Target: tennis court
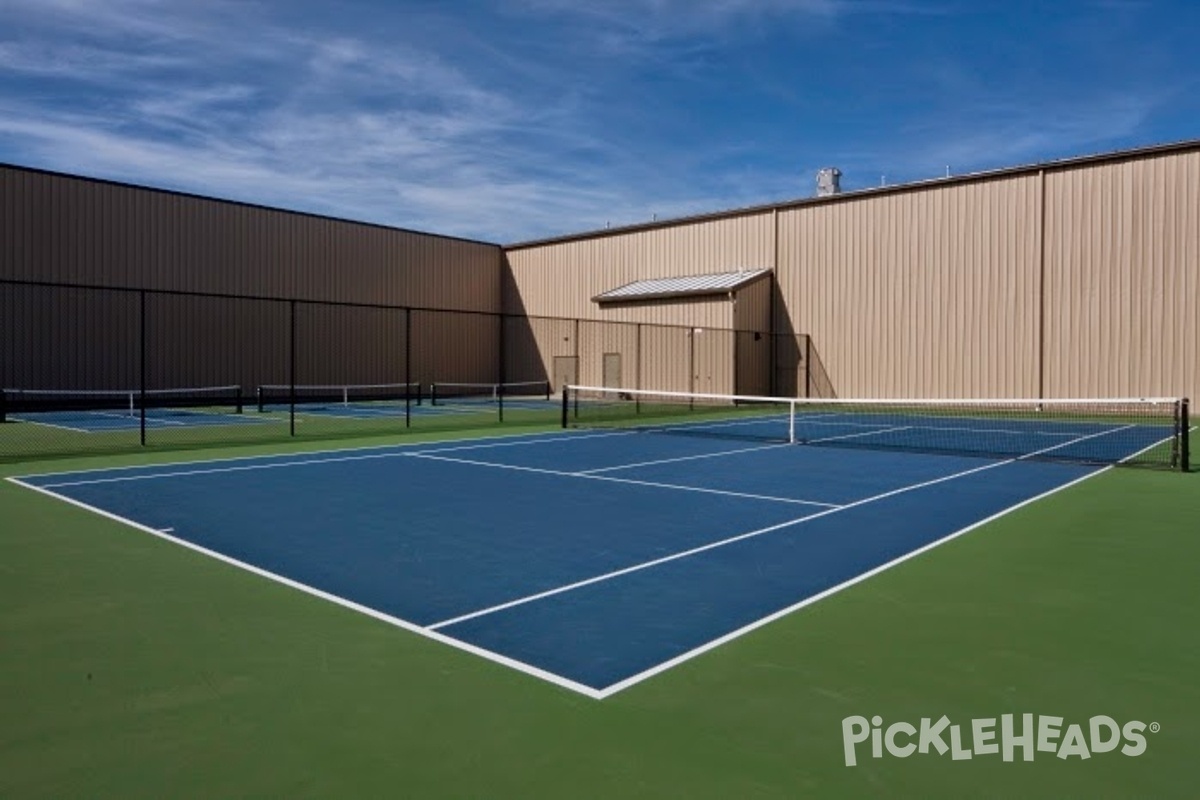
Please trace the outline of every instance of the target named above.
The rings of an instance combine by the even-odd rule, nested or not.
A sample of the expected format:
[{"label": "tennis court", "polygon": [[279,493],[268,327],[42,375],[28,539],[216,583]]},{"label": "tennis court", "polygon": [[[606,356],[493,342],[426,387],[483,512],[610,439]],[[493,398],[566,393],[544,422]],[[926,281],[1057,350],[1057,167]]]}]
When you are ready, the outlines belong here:
[{"label": "tennis court", "polygon": [[[30,476],[13,480],[271,578],[594,698],[601,699],[1037,499],[1097,473],[1101,462],[1129,459],[1167,439],[1162,425],[1075,419],[1053,425],[1005,427],[964,414],[899,426],[892,417],[806,419],[825,435],[809,435],[812,445],[858,443],[853,447],[800,446],[773,440],[781,424],[794,439],[798,415],[780,417],[772,411],[745,418],[628,428],[574,430],[500,438]],[[977,442],[983,436],[1008,443],[1002,456],[949,452],[948,441]],[[936,429],[939,453],[918,452],[913,431]]]},{"label": "tennis court", "polygon": [[163,429],[254,424],[269,420],[244,415],[239,386],[220,386],[161,390],[51,390],[5,389],[0,392],[0,421],[26,423],[79,433],[100,433],[138,430],[144,426],[149,429]]}]

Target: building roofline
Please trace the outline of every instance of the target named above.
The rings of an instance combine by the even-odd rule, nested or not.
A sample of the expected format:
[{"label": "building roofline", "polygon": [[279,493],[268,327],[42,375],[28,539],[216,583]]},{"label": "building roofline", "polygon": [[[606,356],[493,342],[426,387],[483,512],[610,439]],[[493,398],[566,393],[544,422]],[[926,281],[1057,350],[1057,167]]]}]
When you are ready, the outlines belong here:
[{"label": "building roofline", "polygon": [[803,198],[672,218],[512,243],[502,246],[506,252],[541,246],[587,240],[740,217],[812,206],[845,202],[874,197],[1011,177],[1041,172],[1060,171],[1096,164],[1111,163],[1171,154],[1200,151],[1200,138],[1176,142],[1053,160],[883,186],[846,191],[834,195]]},{"label": "building roofline", "polygon": [[501,248],[501,244],[492,242],[376,223],[237,200],[222,198],[195,193],[89,176],[5,162],[0,162],[0,169],[10,169],[22,172],[82,181],[89,183],[137,190],[178,197],[304,217],[308,218],[368,227],[395,232],[414,234],[442,239]]}]

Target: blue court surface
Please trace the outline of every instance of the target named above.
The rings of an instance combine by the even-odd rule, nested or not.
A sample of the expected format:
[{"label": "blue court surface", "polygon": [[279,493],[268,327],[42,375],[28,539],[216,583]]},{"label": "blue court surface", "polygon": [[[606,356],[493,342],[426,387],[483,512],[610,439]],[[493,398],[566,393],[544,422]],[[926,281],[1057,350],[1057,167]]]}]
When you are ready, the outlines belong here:
[{"label": "blue court surface", "polygon": [[34,476],[19,482],[341,604],[595,698],[605,697],[1031,500],[1095,473],[1098,467],[1036,461],[817,447],[631,431],[580,431]]}]

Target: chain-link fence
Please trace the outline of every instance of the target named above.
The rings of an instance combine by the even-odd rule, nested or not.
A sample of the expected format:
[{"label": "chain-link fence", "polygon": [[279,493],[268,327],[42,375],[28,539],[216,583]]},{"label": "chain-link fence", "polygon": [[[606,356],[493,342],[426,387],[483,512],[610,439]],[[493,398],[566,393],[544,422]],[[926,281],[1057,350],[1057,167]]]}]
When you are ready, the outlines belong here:
[{"label": "chain-link fence", "polygon": [[650,324],[519,316],[393,306],[0,281],[0,421],[0,459],[11,460],[160,448],[164,449],[473,429],[493,425],[551,425],[558,421],[557,396],[565,384],[678,391],[806,396],[812,382],[808,376],[811,348],[803,335],[780,340],[767,333]]}]

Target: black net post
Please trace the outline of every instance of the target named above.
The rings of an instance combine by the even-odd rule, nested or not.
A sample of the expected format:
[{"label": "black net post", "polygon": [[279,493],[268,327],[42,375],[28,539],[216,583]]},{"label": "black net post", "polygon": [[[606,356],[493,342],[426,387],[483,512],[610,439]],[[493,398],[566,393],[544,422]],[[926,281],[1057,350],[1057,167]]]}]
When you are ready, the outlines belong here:
[{"label": "black net post", "polygon": [[1183,398],[1180,405],[1180,461],[1181,471],[1186,472],[1190,471],[1189,450],[1190,428],[1190,402],[1188,398]]},{"label": "black net post", "polygon": [[498,421],[503,423],[504,417],[504,400],[506,389],[504,384],[500,383],[497,387],[496,396],[498,411]]},{"label": "black net post", "polygon": [[146,446],[146,404],[147,352],[147,324],[146,291],[142,289],[139,293],[140,338],[139,351],[139,418],[140,442],[141,446]]},{"label": "black net post", "polygon": [[569,387],[565,385],[562,388],[561,422],[564,429],[569,427]]},{"label": "black net post", "polygon": [[806,334],[804,337],[804,358],[805,380],[805,389],[804,398],[812,397],[812,388],[811,384],[812,368],[811,336]]}]

